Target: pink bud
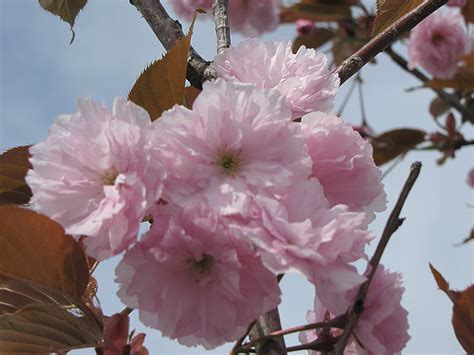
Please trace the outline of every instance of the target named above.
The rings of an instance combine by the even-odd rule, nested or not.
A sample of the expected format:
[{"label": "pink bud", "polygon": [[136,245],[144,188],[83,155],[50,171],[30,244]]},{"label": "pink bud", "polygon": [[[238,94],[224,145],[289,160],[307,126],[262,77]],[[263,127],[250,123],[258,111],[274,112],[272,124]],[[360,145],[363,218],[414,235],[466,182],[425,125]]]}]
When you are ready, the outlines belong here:
[{"label": "pink bud", "polygon": [[455,7],[464,7],[466,5],[467,1],[468,0],[449,0],[447,4],[448,6]]},{"label": "pink bud", "polygon": [[296,29],[298,34],[301,35],[307,35],[311,32],[315,25],[313,21],[305,19],[300,19],[296,21]]},{"label": "pink bud", "polygon": [[474,188],[474,168],[472,168],[469,172],[467,178],[467,184],[472,188]]}]

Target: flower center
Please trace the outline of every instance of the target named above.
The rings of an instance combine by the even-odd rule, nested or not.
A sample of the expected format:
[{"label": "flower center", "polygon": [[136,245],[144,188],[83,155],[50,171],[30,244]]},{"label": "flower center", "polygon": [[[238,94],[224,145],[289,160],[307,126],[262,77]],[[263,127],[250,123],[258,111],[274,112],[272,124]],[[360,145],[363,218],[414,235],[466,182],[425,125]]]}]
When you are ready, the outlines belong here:
[{"label": "flower center", "polygon": [[191,258],[187,259],[187,262],[191,270],[197,277],[199,279],[209,275],[211,273],[214,263],[214,258],[210,255],[203,253],[200,259],[198,260]]},{"label": "flower center", "polygon": [[444,39],[444,36],[442,34],[438,33],[434,33],[431,40],[433,44],[437,45],[441,43]]},{"label": "flower center", "polygon": [[240,161],[239,156],[237,153],[227,151],[220,154],[217,161],[217,165],[221,168],[223,174],[227,175],[231,175],[237,171],[240,165]]},{"label": "flower center", "polygon": [[106,171],[104,175],[102,175],[101,180],[102,181],[103,185],[114,185],[116,179],[119,174],[119,173],[113,166],[112,168],[107,171]]}]

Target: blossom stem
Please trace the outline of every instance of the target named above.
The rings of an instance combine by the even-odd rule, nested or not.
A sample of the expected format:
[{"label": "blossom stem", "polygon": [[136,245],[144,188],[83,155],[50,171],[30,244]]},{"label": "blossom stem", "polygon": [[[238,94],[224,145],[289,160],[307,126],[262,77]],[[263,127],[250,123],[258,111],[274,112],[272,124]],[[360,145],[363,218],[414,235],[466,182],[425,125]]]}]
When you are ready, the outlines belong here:
[{"label": "blossom stem", "polygon": [[[169,15],[159,0],[130,0],[130,2],[142,15],[166,50],[170,50],[184,35],[181,24],[177,20],[173,20]],[[204,81],[215,78],[215,72],[208,61],[204,60],[191,46],[188,58],[187,78],[194,87],[201,89]]]},{"label": "blossom stem", "polygon": [[360,70],[368,62],[398,39],[402,34],[411,30],[420,22],[442,6],[446,4],[449,0],[433,0],[426,1],[399,19],[386,29],[381,32],[372,39],[355,53],[344,61],[335,71],[339,75],[340,79],[341,85]]},{"label": "blossom stem", "polygon": [[347,315],[343,315],[326,322],[322,322],[314,323],[298,326],[293,327],[282,330],[276,331],[247,343],[236,349],[236,353],[244,352],[250,349],[259,343],[272,338],[309,330],[321,328],[339,328],[343,329]]},{"label": "blossom stem", "polygon": [[410,173],[403,187],[395,206],[390,215],[383,232],[380,240],[376,248],[375,252],[370,261],[371,269],[366,281],[361,286],[353,306],[349,311],[348,320],[340,339],[336,344],[334,352],[329,354],[342,355],[352,333],[353,329],[357,323],[360,316],[363,311],[364,303],[370,284],[372,281],[384,251],[392,235],[402,224],[404,219],[399,217],[402,209],[409,194],[420,173],[422,165],[420,162],[416,162],[411,165]]},{"label": "blossom stem", "polygon": [[125,307],[120,313],[120,314],[125,315],[130,315],[134,310],[134,309],[129,307]]},{"label": "blossom stem", "polygon": [[[474,113],[461,104],[458,98],[454,95],[448,93],[441,89],[432,88],[432,90],[436,92],[439,97],[465,117],[469,117],[470,121],[474,122]],[[408,64],[405,58],[404,58],[394,51],[392,47],[387,47],[384,52],[399,66],[406,71],[410,73],[424,83],[430,79],[420,71],[416,69],[411,70],[408,68]]]},{"label": "blossom stem", "polygon": [[326,354],[333,349],[334,344],[338,341],[339,337],[332,337],[330,338],[319,338],[312,342],[295,346],[289,347],[287,349],[288,352],[292,352],[304,350],[309,350],[318,351],[324,354]]},{"label": "blossom stem", "polygon": [[213,10],[215,21],[215,28],[217,39],[217,53],[220,54],[227,48],[231,47],[230,30],[228,19],[228,0],[213,0]]}]

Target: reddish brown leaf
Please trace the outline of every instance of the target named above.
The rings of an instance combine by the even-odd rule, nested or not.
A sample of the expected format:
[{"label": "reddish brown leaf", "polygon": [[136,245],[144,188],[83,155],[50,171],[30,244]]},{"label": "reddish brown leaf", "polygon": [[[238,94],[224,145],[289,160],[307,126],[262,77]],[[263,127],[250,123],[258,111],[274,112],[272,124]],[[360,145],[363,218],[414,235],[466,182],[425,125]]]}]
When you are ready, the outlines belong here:
[{"label": "reddish brown leaf", "polygon": [[48,304],[38,305],[28,305],[12,314],[4,314],[0,316],[0,353],[3,354],[24,352],[22,353],[50,353],[53,351],[66,351],[77,348],[92,347],[100,340],[102,332],[99,326],[91,319],[81,314],[69,312],[69,311],[56,304]]},{"label": "reddish brown leaf", "polygon": [[129,335],[129,318],[127,314],[119,313],[110,317],[107,321],[104,328],[104,340],[103,345],[96,349],[96,354],[111,355],[120,355],[124,354],[137,355],[148,355],[148,350],[143,346],[145,338],[145,334],[141,333],[133,337],[134,330]]},{"label": "reddish brown leaf", "polygon": [[186,86],[184,96],[185,94],[185,103],[186,107],[191,108],[194,102],[197,97],[201,92],[201,90],[194,88],[196,87],[190,86]]},{"label": "reddish brown leaf", "polygon": [[460,292],[457,302],[454,303],[453,310],[453,315],[452,322],[457,339],[468,355],[474,353],[474,285],[472,285],[465,290]]},{"label": "reddish brown leaf", "polygon": [[446,293],[450,292],[449,291],[449,284],[437,269],[434,268],[430,262],[429,265],[429,266],[432,273],[434,277],[439,289]]},{"label": "reddish brown leaf", "polygon": [[308,34],[304,35],[300,35],[293,41],[293,45],[292,49],[295,54],[301,46],[305,46],[307,48],[312,48],[316,49],[330,41],[335,35],[334,31],[329,29],[320,27],[321,28],[315,28]]},{"label": "reddish brown leaf", "polygon": [[452,79],[438,79],[436,78],[429,81],[425,84],[427,87],[436,88],[434,89],[450,88],[474,92],[474,67],[460,67],[455,75]]},{"label": "reddish brown leaf", "polygon": [[469,236],[464,239],[460,244],[465,244],[469,242],[474,240],[474,229],[471,229]]},{"label": "reddish brown leaf", "polygon": [[70,45],[74,41],[75,35],[73,28],[76,18],[79,12],[83,9],[87,2],[87,0],[39,0],[41,7],[52,14],[60,17],[64,21],[68,23],[72,32],[72,36],[70,41]]},{"label": "reddish brown leaf", "polygon": [[470,66],[474,66],[474,53],[471,53],[460,57],[460,60],[466,64],[464,65]]},{"label": "reddish brown leaf", "polygon": [[128,99],[144,108],[150,115],[152,121],[158,119],[162,113],[177,104],[181,105],[184,101],[185,85],[188,57],[194,21],[193,21],[187,35],[179,40],[173,48],[167,52],[163,58],[154,62],[145,69],[136,82],[129,94]]},{"label": "reddish brown leaf", "polygon": [[63,228],[57,223],[44,216],[23,208],[8,206],[0,206],[0,256],[0,274],[23,280],[61,292],[80,299],[85,292],[89,279],[89,272],[85,256],[83,251],[72,237],[65,235]]},{"label": "reddish brown leaf", "polygon": [[31,191],[25,181],[26,172],[32,167],[29,161],[30,155],[28,150],[30,146],[21,146],[9,150],[0,155],[0,204],[27,204],[31,196]]},{"label": "reddish brown leaf", "polygon": [[354,2],[340,1],[334,1],[301,1],[301,2],[288,7],[282,10],[280,22],[285,23],[294,22],[297,20],[302,18],[314,21],[335,21],[352,18],[351,6]]},{"label": "reddish brown leaf", "polygon": [[419,144],[425,141],[426,132],[421,130],[403,128],[405,129],[397,129],[390,131],[388,131],[372,139],[371,143],[373,148],[373,155],[376,165],[380,166],[405,153]]},{"label": "reddish brown leaf", "polygon": [[441,99],[440,97],[436,97],[431,101],[429,109],[430,112],[433,117],[436,118],[447,112],[450,108],[449,104],[447,104],[445,100]]},{"label": "reddish brown leaf", "polygon": [[117,313],[112,316],[106,321],[104,329],[104,345],[112,350],[114,350],[119,354],[126,345],[128,340],[129,328],[129,319],[128,315]]},{"label": "reddish brown leaf", "polygon": [[467,23],[474,23],[474,1],[470,0],[468,0],[466,4],[462,9],[461,11]]},{"label": "reddish brown leaf", "polygon": [[399,19],[423,3],[424,0],[377,0],[377,12],[372,32],[372,36],[375,36],[391,25]]}]

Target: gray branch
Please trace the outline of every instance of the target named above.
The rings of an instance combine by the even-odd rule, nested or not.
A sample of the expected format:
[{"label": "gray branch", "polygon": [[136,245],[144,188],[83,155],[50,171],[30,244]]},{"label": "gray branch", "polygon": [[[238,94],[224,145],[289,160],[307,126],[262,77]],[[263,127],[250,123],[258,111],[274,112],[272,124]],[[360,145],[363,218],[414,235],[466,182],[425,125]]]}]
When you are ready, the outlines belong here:
[{"label": "gray branch", "polygon": [[[130,0],[130,2],[142,15],[166,50],[170,50],[177,42],[180,38],[184,37],[181,24],[177,20],[173,20],[169,15],[159,0]],[[214,79],[216,75],[214,70],[208,61],[205,60],[191,47],[188,58],[187,79],[195,88],[202,88],[203,81]]]},{"label": "gray branch", "polygon": [[420,22],[442,6],[446,4],[449,0],[431,0],[425,2],[399,19],[397,21],[377,35],[355,53],[343,62],[335,71],[339,76],[341,85],[360,70],[364,66],[377,55],[388,47],[402,35],[415,27]]},{"label": "gray branch", "polygon": [[395,206],[390,215],[383,232],[380,240],[370,261],[371,269],[367,278],[360,288],[354,304],[348,315],[348,319],[344,331],[336,345],[334,352],[328,353],[331,355],[343,355],[346,346],[364,308],[364,304],[369,287],[374,277],[375,273],[385,249],[391,237],[403,223],[404,219],[400,218],[400,214],[408,196],[420,173],[422,165],[420,162],[416,162],[411,165],[410,173],[399,196]]},{"label": "gray branch", "polygon": [[215,21],[215,28],[217,39],[217,53],[220,54],[227,48],[229,48],[231,44],[229,23],[228,20],[228,0],[213,0],[213,10]]}]

